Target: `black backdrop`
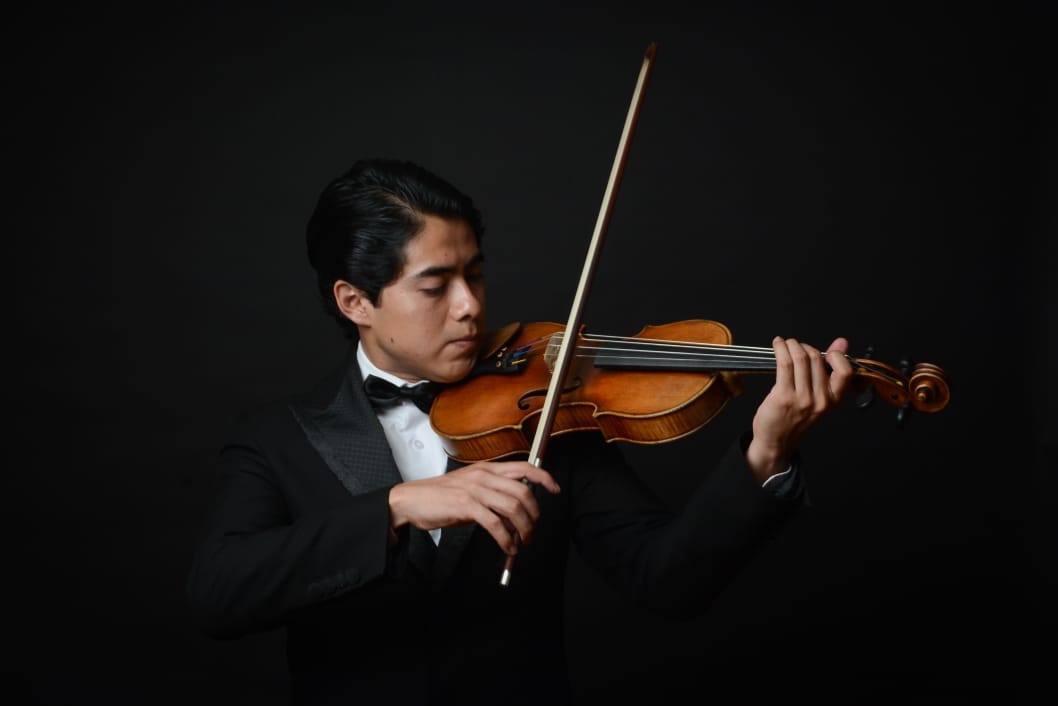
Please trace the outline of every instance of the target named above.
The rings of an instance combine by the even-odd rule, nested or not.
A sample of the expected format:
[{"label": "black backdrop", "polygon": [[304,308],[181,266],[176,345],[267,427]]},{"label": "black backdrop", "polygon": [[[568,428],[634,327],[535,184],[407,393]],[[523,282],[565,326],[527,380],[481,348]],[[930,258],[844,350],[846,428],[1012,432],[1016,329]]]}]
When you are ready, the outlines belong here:
[{"label": "black backdrop", "polygon": [[[282,636],[271,633],[223,644],[198,635],[189,624],[182,589],[192,545],[215,483],[210,465],[229,422],[251,405],[304,388],[341,357],[339,335],[317,309],[302,240],[304,223],[322,185],[362,155],[400,156],[422,162],[473,194],[486,215],[490,323],[566,319],[645,47],[658,41],[657,60],[584,317],[596,333],[632,334],[647,324],[708,317],[728,324],[738,343],[766,346],[775,333],[825,345],[838,334],[881,361],[922,360],[944,367],[953,387],[950,407],[897,426],[894,407],[849,405],[826,420],[803,445],[815,510],[786,530],[700,620],[676,626],[628,609],[574,560],[568,637],[578,686],[588,697],[669,699],[686,690],[703,703],[1028,703],[1030,686],[1048,690],[1056,624],[1055,331],[1054,13],[1041,4],[704,3],[697,10],[659,1],[619,10],[604,4],[393,4],[389,9],[310,3],[39,6],[6,12],[7,227],[9,400],[4,487],[4,663],[8,686],[39,703],[284,703]],[[662,447],[628,449],[651,483],[675,504],[747,423],[768,382],[757,378],[702,433]]]}]

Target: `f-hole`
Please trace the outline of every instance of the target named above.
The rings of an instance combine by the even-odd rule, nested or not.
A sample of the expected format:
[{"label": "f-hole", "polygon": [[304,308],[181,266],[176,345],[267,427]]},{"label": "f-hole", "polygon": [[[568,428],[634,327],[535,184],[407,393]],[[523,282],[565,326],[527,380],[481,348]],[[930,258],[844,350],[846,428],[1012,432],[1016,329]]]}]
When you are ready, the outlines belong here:
[{"label": "f-hole", "polygon": [[[547,392],[547,388],[539,388],[525,393],[519,398],[517,405],[520,410],[527,410],[529,407],[529,400],[536,397],[546,397]],[[573,391],[579,388],[582,384],[582,380],[578,377],[573,380],[571,384],[563,389],[561,394],[565,394]]]}]

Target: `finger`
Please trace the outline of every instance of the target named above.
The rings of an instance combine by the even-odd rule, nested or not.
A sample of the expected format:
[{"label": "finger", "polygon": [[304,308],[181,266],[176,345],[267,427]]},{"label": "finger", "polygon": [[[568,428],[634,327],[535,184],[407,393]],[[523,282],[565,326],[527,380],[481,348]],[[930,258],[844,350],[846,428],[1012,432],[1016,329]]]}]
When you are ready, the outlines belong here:
[{"label": "finger", "polygon": [[786,341],[782,337],[776,336],[773,340],[773,349],[776,359],[776,379],[775,383],[776,387],[788,387],[793,385],[793,362],[790,356]]},{"label": "finger", "polygon": [[833,400],[841,400],[852,381],[853,374],[852,366],[847,356],[848,342],[845,338],[840,337],[835,339],[827,350],[826,359],[832,370],[828,383]]},{"label": "finger", "polygon": [[809,355],[812,383],[812,393],[815,413],[821,413],[827,410],[833,401],[831,385],[831,377],[824,354],[820,351],[810,346],[806,346]]},{"label": "finger", "polygon": [[827,350],[827,355],[834,352],[840,353],[843,357],[847,353],[848,349],[848,341],[843,337],[836,337]]},{"label": "finger", "polygon": [[791,338],[786,340],[787,349],[791,358],[793,369],[793,384],[796,391],[802,396],[812,394],[812,369],[809,363],[809,357],[804,346],[795,339]]},{"label": "finger", "polygon": [[561,491],[560,486],[548,472],[527,462],[492,462],[487,464],[490,471],[502,477],[541,485],[553,494]]},{"label": "finger", "polygon": [[497,503],[495,509],[490,509],[491,517],[497,519],[504,529],[505,534],[509,536],[509,544],[501,544],[507,553],[512,553],[512,548],[519,544],[528,544],[532,542],[534,535],[536,523],[539,518],[539,513],[531,513],[524,509],[502,501]]},{"label": "finger", "polygon": [[490,534],[504,553],[511,555],[516,554],[520,543],[518,536],[512,526],[500,516],[483,507],[480,515],[474,518],[475,522]]},{"label": "finger", "polygon": [[475,485],[471,491],[476,505],[501,518],[509,529],[520,535],[527,541],[531,538],[534,527],[540,516],[539,505],[530,487],[522,482],[489,474],[485,483]]}]

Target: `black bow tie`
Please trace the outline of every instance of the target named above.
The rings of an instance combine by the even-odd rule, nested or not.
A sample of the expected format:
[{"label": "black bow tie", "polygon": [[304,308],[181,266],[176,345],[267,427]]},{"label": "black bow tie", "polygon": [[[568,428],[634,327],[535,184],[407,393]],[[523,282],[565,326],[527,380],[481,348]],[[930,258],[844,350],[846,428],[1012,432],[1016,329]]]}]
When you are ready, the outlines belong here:
[{"label": "black bow tie", "polygon": [[441,385],[433,382],[420,383],[414,386],[398,386],[385,380],[369,374],[364,382],[364,390],[373,405],[380,408],[384,408],[397,405],[401,400],[406,399],[410,400],[423,412],[428,414],[434,398],[441,389]]}]

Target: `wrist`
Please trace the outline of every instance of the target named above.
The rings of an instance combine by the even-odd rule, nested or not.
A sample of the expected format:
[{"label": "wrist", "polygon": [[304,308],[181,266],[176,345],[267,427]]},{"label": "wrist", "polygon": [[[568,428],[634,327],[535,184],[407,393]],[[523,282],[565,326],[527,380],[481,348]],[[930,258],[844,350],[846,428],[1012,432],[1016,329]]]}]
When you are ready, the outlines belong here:
[{"label": "wrist", "polygon": [[391,486],[388,497],[388,502],[390,526],[391,535],[396,536],[396,532],[399,528],[408,523],[409,520],[404,509],[404,504],[406,497],[405,486],[404,482]]},{"label": "wrist", "polygon": [[769,448],[754,439],[750,443],[745,452],[745,457],[751,472],[758,484],[762,485],[771,477],[788,469],[790,464],[789,456],[780,450],[773,447]]}]

